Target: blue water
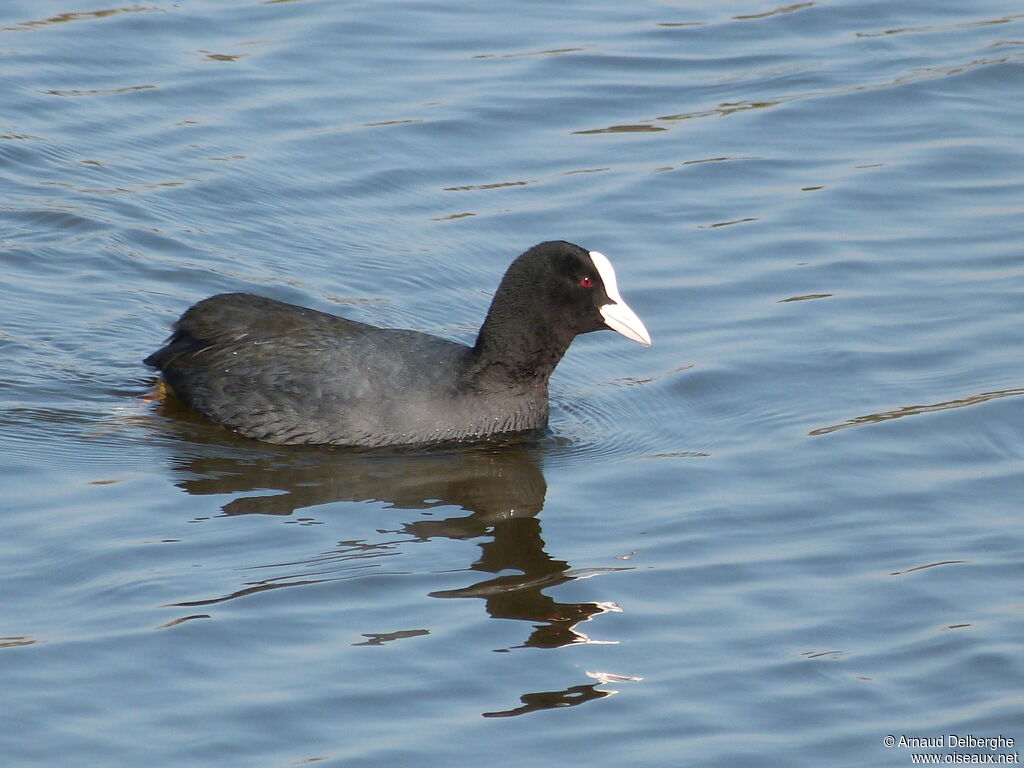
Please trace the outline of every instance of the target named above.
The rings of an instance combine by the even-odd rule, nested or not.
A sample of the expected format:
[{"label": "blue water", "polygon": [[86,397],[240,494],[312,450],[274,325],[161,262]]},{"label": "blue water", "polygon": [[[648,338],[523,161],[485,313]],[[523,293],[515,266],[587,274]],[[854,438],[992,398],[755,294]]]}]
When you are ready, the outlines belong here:
[{"label": "blue water", "polygon": [[[1024,14],[1018,2],[806,2],[467,3],[196,0],[103,7],[76,0],[7,0],[0,5],[0,590],[0,765],[7,766],[522,766],[910,766],[913,752],[1011,757],[1024,741],[1024,260],[1021,249],[1024,206]],[[371,322],[471,340],[504,267],[531,244],[556,237],[610,256],[623,294],[652,332],[650,350],[607,332],[579,338],[554,376],[551,436],[524,444],[438,453],[354,456],[336,450],[275,448],[235,437],[167,403],[145,400],[155,378],[141,364],[187,305],[214,292],[246,290]],[[1016,746],[912,749],[897,740],[952,735],[1016,739]]]}]

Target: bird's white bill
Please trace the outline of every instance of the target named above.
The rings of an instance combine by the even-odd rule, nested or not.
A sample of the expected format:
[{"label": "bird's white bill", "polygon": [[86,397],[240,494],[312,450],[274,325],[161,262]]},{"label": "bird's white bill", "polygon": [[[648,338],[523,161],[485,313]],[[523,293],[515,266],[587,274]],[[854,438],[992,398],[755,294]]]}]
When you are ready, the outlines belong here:
[{"label": "bird's white bill", "polygon": [[650,335],[643,323],[622,298],[618,291],[615,272],[608,258],[599,252],[592,250],[589,254],[604,284],[605,291],[611,302],[599,308],[600,313],[609,327],[630,339],[647,346],[651,345]]}]

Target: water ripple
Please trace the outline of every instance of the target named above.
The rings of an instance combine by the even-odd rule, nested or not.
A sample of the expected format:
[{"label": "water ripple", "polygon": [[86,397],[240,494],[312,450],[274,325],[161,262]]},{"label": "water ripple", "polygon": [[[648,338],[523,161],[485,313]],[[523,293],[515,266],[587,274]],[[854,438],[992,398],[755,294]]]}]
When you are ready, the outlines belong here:
[{"label": "water ripple", "polygon": [[811,430],[808,434],[812,436],[822,435],[848,428],[879,423],[908,416],[912,416],[949,410],[984,403],[994,399],[1024,395],[1024,389],[1009,389],[972,395],[952,400],[931,404],[906,406],[896,409],[852,418],[839,424],[818,428]]},{"label": "water ripple", "polygon": [[82,12],[66,12],[45,19],[21,22],[8,26],[0,27],[0,31],[24,31],[38,29],[52,25],[73,22],[98,20],[121,14],[153,12],[163,12],[162,8],[155,6],[146,6],[134,5],[124,7]]}]

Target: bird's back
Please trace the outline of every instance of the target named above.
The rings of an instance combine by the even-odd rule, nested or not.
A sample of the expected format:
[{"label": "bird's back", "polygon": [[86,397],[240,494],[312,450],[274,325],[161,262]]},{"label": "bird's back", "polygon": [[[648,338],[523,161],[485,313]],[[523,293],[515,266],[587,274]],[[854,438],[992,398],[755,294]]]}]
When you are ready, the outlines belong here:
[{"label": "bird's back", "polygon": [[465,379],[472,352],[468,346],[416,331],[379,328],[329,314],[249,294],[222,294],[199,302],[183,314],[167,344],[144,361],[161,370],[169,386],[187,404],[210,419],[240,433],[269,442],[376,446],[461,440],[501,432],[534,429],[547,424],[546,390],[541,414],[535,399],[476,393]]}]

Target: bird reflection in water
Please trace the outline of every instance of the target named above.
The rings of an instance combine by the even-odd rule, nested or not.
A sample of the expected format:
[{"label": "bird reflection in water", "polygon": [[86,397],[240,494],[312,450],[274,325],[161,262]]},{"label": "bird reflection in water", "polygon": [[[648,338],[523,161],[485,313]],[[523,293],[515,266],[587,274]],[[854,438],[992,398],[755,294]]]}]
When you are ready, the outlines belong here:
[{"label": "bird reflection in water", "polygon": [[[236,439],[220,430],[179,415],[167,423],[181,433],[173,444],[185,448],[172,462],[181,488],[192,495],[230,494],[234,497],[221,507],[226,515],[256,514],[290,516],[299,511],[334,502],[380,501],[398,509],[428,511],[443,508],[461,508],[471,514],[444,518],[420,517],[392,531],[380,530],[384,538],[378,542],[348,541],[299,565],[314,565],[315,573],[250,582],[231,594],[173,604],[177,607],[208,605],[267,590],[334,580],[342,570],[372,566],[364,561],[394,554],[403,544],[439,538],[479,541],[480,555],[471,570],[495,575],[461,588],[430,592],[431,598],[482,598],[490,617],[530,622],[534,627],[523,642],[497,651],[526,647],[551,648],[592,641],[577,626],[602,613],[621,610],[612,602],[557,602],[544,591],[573,580],[627,568],[576,569],[546,552],[538,514],[545,503],[546,485],[540,466],[545,443],[538,441],[427,452],[349,453],[318,448],[279,448]],[[509,716],[552,707],[570,706],[610,695],[596,684],[522,695],[523,706],[504,712],[484,713],[489,717]],[[425,630],[405,630],[398,633],[364,634],[365,640],[354,645],[374,645],[429,632]]]}]

